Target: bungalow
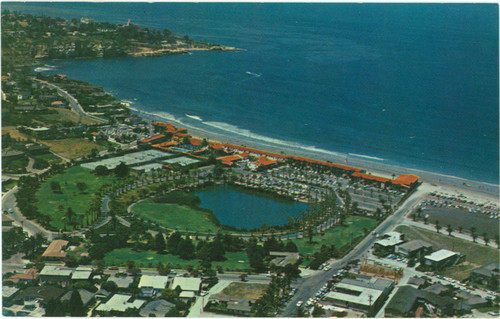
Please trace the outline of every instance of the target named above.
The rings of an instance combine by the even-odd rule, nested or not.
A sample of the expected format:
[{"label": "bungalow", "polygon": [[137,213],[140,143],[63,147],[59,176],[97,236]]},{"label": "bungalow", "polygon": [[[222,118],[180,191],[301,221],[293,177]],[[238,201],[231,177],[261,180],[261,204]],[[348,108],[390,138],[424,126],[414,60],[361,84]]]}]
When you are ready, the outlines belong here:
[{"label": "bungalow", "polygon": [[[218,312],[226,313],[245,316],[251,316],[251,310],[252,304],[256,301],[245,298],[232,297],[220,294],[216,294],[211,296],[210,297],[207,306],[209,309],[214,306],[215,311]],[[225,311],[221,311],[221,306],[225,307]]]},{"label": "bungalow", "polygon": [[134,281],[133,278],[125,274],[126,275],[119,275],[115,274],[115,275],[108,278],[108,281],[111,281],[115,283],[119,289],[127,289],[133,282]]},{"label": "bungalow", "polygon": [[179,286],[182,291],[183,292],[187,292],[187,294],[184,294],[184,297],[194,297],[194,296],[199,294],[201,287],[201,278],[196,278],[180,277],[176,276],[173,281],[171,288],[175,289]]},{"label": "bungalow", "polygon": [[95,309],[97,313],[98,312],[118,312],[123,313],[128,309],[132,309],[134,308],[139,309],[143,306],[146,301],[144,300],[135,299],[130,295],[118,294],[114,294],[106,303],[102,303]]},{"label": "bungalow", "polygon": [[154,296],[159,293],[160,293],[166,288],[169,281],[169,276],[163,276],[143,275],[140,280],[138,287],[141,291],[140,290],[139,296],[144,297],[150,297]]},{"label": "bungalow", "polygon": [[68,244],[69,242],[65,240],[61,240],[57,239],[59,240],[55,240],[50,244],[42,255],[44,258],[52,260],[60,260],[66,257],[66,253],[67,254],[64,250]]},{"label": "bungalow", "polygon": [[[91,292],[84,289],[78,289],[83,305],[86,306],[94,299],[95,295],[95,294]],[[74,290],[71,290],[62,296],[60,300],[63,301],[69,302],[73,294]]]},{"label": "bungalow", "polygon": [[11,276],[7,279],[4,281],[10,281],[16,284],[19,282],[24,282],[29,283],[33,282],[37,280],[39,276],[37,269],[33,268],[31,269],[27,269],[24,273],[20,274],[16,274]]},{"label": "bungalow", "polygon": [[160,300],[155,300],[148,303],[140,310],[140,316],[143,317],[166,317],[167,313],[174,308],[175,308],[175,304],[172,303],[162,299],[158,299]]},{"label": "bungalow", "polygon": [[61,297],[65,290],[61,288],[49,286],[32,286],[27,288],[22,291],[14,298],[14,302],[19,303],[25,303],[30,301],[37,300],[43,304],[52,299],[56,300]]}]

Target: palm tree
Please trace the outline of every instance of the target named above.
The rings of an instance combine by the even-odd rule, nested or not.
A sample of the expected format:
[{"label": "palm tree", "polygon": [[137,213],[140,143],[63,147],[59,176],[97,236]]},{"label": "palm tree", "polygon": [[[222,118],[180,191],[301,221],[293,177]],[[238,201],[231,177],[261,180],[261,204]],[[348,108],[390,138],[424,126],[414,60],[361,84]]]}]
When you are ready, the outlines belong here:
[{"label": "palm tree", "polygon": [[470,229],[471,235],[472,238],[474,243],[476,242],[477,235],[476,233],[476,229],[475,227],[471,227]]},{"label": "palm tree", "polygon": [[483,234],[483,238],[486,246],[488,245],[489,239],[488,235],[485,231]]},{"label": "palm tree", "polygon": [[438,234],[440,232],[441,226],[439,224],[439,220],[436,219],[435,223],[435,227]]},{"label": "palm tree", "polygon": [[450,237],[452,232],[453,231],[451,226],[449,223],[447,226],[447,231],[449,235]]}]

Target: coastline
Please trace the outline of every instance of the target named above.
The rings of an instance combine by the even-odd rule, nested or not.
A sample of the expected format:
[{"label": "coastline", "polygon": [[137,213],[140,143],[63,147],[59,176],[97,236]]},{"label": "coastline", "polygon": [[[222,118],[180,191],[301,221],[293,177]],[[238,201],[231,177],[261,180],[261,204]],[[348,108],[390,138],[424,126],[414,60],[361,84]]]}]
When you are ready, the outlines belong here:
[{"label": "coastline", "polygon": [[[494,184],[469,180],[463,178],[427,171],[383,163],[379,161],[361,157],[353,157],[346,154],[331,152],[326,153],[321,150],[304,149],[281,145],[275,143],[260,141],[250,137],[232,136],[227,134],[206,130],[196,126],[174,119],[164,117],[160,114],[156,114],[144,111],[131,107],[131,111],[145,119],[151,121],[163,121],[172,122],[182,127],[187,128],[189,133],[194,137],[201,138],[206,138],[215,142],[233,144],[275,153],[284,153],[288,155],[292,155],[311,158],[324,161],[328,161],[339,164],[344,164],[362,169],[373,175],[381,176],[392,178],[392,174],[398,175],[403,174],[413,174],[418,175],[423,183],[423,187],[429,192],[437,191],[446,194],[461,194],[478,202],[483,203],[493,203],[500,207],[500,186]],[[345,163],[346,156],[349,156],[348,163]]]}]

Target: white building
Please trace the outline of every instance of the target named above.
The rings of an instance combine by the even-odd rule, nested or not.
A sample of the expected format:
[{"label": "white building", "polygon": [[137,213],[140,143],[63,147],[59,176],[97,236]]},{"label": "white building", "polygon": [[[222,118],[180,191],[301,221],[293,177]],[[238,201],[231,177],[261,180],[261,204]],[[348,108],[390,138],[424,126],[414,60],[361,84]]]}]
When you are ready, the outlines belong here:
[{"label": "white building", "polygon": [[166,288],[169,281],[169,276],[161,276],[143,275],[140,280],[139,285],[138,283],[138,288],[141,289],[140,296],[146,296],[150,297],[162,292],[162,290]]},{"label": "white building", "polygon": [[106,303],[99,305],[96,309],[96,311],[105,312],[113,311],[120,312],[124,312],[130,308],[135,308],[140,309],[146,301],[137,299],[131,302],[129,300],[133,297],[129,295],[116,294],[110,298]]}]

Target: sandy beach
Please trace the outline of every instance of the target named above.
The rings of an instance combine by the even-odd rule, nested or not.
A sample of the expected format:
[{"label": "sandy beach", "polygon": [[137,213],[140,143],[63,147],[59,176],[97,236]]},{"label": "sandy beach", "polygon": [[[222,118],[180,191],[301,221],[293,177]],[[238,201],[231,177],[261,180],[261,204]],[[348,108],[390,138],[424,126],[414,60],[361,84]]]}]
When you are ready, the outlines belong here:
[{"label": "sandy beach", "polygon": [[[478,203],[485,203],[494,204],[500,207],[500,198],[499,185],[469,180],[458,177],[435,173],[421,170],[386,164],[379,161],[349,156],[346,154],[330,152],[326,154],[320,150],[296,148],[275,143],[269,143],[243,136],[231,135],[205,130],[195,126],[182,122],[164,118],[160,115],[155,114],[131,108],[132,111],[144,118],[153,121],[163,121],[170,122],[180,127],[187,128],[189,133],[194,137],[201,138],[206,138],[211,141],[238,145],[275,153],[305,157],[325,161],[356,167],[364,170],[368,173],[375,175],[391,178],[394,173],[396,177],[401,174],[413,174],[418,175],[423,183],[421,186],[426,192],[436,192],[451,195],[462,195]],[[348,156],[348,162],[344,161]]]}]

